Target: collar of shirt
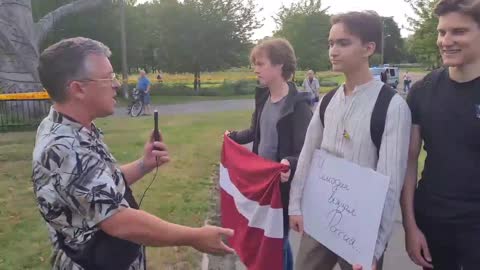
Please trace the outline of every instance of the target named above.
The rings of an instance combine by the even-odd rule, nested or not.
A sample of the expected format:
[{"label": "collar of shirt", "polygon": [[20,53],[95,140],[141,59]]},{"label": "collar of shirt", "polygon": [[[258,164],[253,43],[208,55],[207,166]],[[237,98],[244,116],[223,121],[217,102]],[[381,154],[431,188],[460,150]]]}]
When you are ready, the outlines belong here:
[{"label": "collar of shirt", "polygon": [[[352,97],[357,96],[361,93],[365,92],[365,90],[374,88],[378,88],[377,85],[377,81],[376,81],[373,79],[368,82],[364,84],[356,86],[353,91],[352,93]],[[344,100],[348,97],[346,96],[345,95],[345,83],[343,83],[340,88],[340,93],[339,93],[342,100]]]},{"label": "collar of shirt", "polygon": [[91,130],[89,130],[80,124],[79,122],[72,118],[55,110],[52,105],[50,109],[49,116],[48,114],[48,119],[54,123],[55,123],[63,125],[68,126],[78,131],[80,135],[83,135],[88,137],[89,138],[97,139],[101,138],[103,133],[100,129],[96,127],[94,123],[91,123]]}]

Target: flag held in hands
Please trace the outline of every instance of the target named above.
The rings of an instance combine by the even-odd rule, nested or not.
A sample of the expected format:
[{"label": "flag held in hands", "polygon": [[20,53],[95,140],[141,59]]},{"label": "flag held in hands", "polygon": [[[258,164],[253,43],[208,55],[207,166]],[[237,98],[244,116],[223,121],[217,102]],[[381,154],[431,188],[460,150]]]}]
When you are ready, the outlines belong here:
[{"label": "flag held in hands", "polygon": [[264,159],[251,152],[225,135],[222,152],[220,170],[221,206],[222,226],[235,230],[235,234],[229,241],[230,245],[234,248],[241,260],[249,270],[281,270],[283,266],[283,214],[280,189],[280,173],[288,170],[288,166]]}]

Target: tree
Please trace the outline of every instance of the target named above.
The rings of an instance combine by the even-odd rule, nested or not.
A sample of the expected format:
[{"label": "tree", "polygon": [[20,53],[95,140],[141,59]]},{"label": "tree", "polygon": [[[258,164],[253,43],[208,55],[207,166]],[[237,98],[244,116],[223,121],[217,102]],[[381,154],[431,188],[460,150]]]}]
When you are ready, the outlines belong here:
[{"label": "tree", "polygon": [[425,64],[427,64],[432,67],[436,67],[440,65],[440,55],[436,46],[437,32],[436,28],[438,23],[438,19],[433,12],[435,6],[438,0],[404,0],[410,4],[413,9],[416,16],[408,18],[411,25],[411,29],[414,33],[409,46],[409,52],[415,55],[418,60]]},{"label": "tree", "polygon": [[292,3],[289,7],[283,6],[277,16],[276,21],[278,29],[274,34],[275,37],[283,37],[290,41],[295,51],[298,62],[298,67],[302,69],[325,70],[329,68],[328,51],[328,38],[330,26],[330,16],[326,13],[327,9],[322,9],[321,0],[303,0],[298,3]]},{"label": "tree", "polygon": [[121,0],[120,1],[120,18],[121,34],[121,38],[122,62],[122,88],[123,94],[125,98],[128,98],[128,73],[127,52],[127,41],[126,22],[125,18],[126,16],[125,1]]},{"label": "tree", "polygon": [[383,17],[384,33],[384,63],[400,63],[403,59],[404,54],[403,51],[404,45],[398,25],[393,19],[392,17]]},{"label": "tree", "polygon": [[159,3],[146,4],[153,19],[151,35],[155,44],[150,44],[151,48],[157,48],[155,55],[157,67],[167,71],[182,72],[194,72],[194,84],[198,85],[201,71],[213,71],[228,68],[234,66],[241,62],[246,50],[250,47],[250,39],[254,30],[262,26],[256,18],[257,8],[252,0],[186,0],[182,2],[174,0],[166,0]]},{"label": "tree", "polygon": [[[153,24],[159,14],[156,14],[154,10],[158,4],[147,4],[135,5],[135,3],[128,3],[126,7],[126,29],[128,38],[127,45],[127,56],[129,68],[136,68],[134,69],[142,68],[149,71],[153,64],[153,54],[151,47],[157,43],[164,42],[160,40],[154,41],[154,35],[152,32],[154,28]],[[116,63],[114,65],[116,68]]]},{"label": "tree", "polygon": [[404,60],[408,63],[418,63],[418,61],[416,56],[413,52],[412,54],[412,48],[414,41],[413,35],[410,36],[404,39]]},{"label": "tree", "polygon": [[80,12],[94,7],[99,5],[107,0],[77,0],[62,6],[50,12],[34,23],[32,13],[32,6],[30,0],[0,0],[0,88],[5,92],[11,92],[18,91],[22,92],[31,91],[40,91],[41,86],[36,68],[38,66],[39,52],[39,46],[60,19],[75,12]]},{"label": "tree", "polygon": [[[248,53],[252,45],[250,40],[253,30],[258,28],[260,24],[256,17],[257,9],[252,0],[173,0],[151,1],[137,5],[135,0],[126,0],[126,9],[127,56],[130,70],[144,69],[148,72],[160,69],[170,72],[192,72],[198,80],[200,71],[212,71],[232,67],[236,67],[248,64]],[[57,20],[57,26],[51,29],[40,46],[39,50],[61,39],[76,36],[82,36],[98,40],[109,46],[112,52],[111,62],[117,72],[121,70],[121,23],[119,22],[120,0],[112,0],[105,4],[88,12],[89,20],[84,20],[84,14],[79,13],[69,15]],[[53,10],[74,2],[76,0],[43,0],[32,2],[33,16],[34,20],[39,20]]]}]

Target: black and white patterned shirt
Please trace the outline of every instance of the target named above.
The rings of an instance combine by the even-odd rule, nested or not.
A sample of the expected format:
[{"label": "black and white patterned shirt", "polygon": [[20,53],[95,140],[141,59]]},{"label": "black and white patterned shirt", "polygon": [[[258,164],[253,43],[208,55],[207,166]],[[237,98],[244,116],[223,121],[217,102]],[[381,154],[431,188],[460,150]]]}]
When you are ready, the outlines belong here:
[{"label": "black and white patterned shirt", "polygon": [[[32,178],[34,190],[41,215],[47,223],[54,249],[54,261],[53,270],[82,270],[83,268],[72,261],[59,247],[57,232],[65,239],[64,244],[73,250],[81,250],[85,245],[99,229],[98,224],[123,208],[131,207],[124,197],[128,187],[122,173],[117,165],[116,161],[103,141],[103,134],[93,123],[90,131],[79,123],[56,111],[52,107],[49,114],[41,123],[37,131],[36,141],[33,156],[33,171]],[[146,268],[145,261],[145,250],[143,246],[138,256],[128,270],[142,270]]]}]

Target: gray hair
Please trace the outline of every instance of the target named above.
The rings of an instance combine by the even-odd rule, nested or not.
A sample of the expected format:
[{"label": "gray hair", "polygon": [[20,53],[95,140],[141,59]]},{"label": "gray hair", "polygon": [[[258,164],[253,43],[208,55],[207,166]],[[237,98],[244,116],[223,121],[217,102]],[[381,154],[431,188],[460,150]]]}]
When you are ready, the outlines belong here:
[{"label": "gray hair", "polygon": [[101,55],[107,57],[111,57],[111,50],[105,45],[98,41],[81,37],[65,39],[57,43],[50,46],[42,52],[40,56],[38,70],[41,83],[46,89],[52,100],[60,103],[66,101],[66,90],[68,82],[72,80],[78,79],[86,74],[86,65],[85,60],[90,55]]}]

